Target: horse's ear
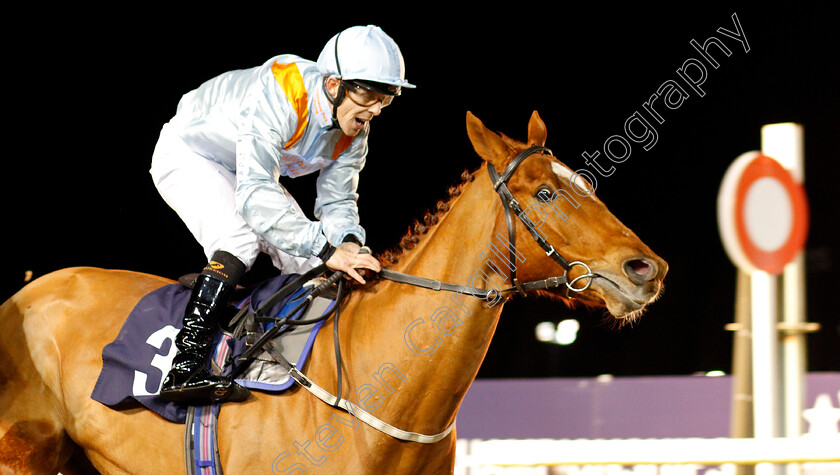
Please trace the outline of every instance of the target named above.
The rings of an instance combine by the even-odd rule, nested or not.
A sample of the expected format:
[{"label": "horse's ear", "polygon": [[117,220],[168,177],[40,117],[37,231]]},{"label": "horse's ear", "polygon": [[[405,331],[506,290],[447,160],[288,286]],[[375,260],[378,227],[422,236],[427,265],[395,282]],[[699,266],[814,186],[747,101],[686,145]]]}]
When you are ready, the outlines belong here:
[{"label": "horse's ear", "polygon": [[537,111],[535,109],[530,119],[528,127],[528,141],[530,145],[545,146],[547,134],[546,126],[540,117]]},{"label": "horse's ear", "polygon": [[493,164],[498,170],[503,170],[506,165],[509,158],[508,150],[500,135],[497,134],[486,128],[482,122],[469,111],[467,113],[467,132],[470,140],[475,150],[481,158],[488,162]]}]

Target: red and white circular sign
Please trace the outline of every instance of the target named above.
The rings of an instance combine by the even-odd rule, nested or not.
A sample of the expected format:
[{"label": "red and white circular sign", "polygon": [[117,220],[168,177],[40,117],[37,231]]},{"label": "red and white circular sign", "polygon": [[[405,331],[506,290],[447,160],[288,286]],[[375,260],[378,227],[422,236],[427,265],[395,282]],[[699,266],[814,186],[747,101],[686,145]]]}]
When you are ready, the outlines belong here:
[{"label": "red and white circular sign", "polygon": [[725,174],[718,198],[718,221],[722,241],[728,255],[735,265],[747,272],[759,270],[775,274],[783,274],[784,266],[793,260],[802,249],[807,237],[809,214],[806,195],[803,187],[795,181],[791,174],[775,160],[756,152],[749,152],[737,158]]}]

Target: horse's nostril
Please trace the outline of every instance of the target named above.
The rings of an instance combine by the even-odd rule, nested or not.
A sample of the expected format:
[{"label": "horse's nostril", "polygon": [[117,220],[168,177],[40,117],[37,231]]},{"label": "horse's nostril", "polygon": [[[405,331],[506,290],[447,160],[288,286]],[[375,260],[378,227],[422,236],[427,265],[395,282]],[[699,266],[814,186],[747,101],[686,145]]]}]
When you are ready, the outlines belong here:
[{"label": "horse's nostril", "polygon": [[650,271],[651,267],[648,263],[642,260],[633,260],[628,262],[628,268],[638,276],[643,276],[647,275]]},{"label": "horse's nostril", "polygon": [[645,258],[627,260],[624,264],[624,271],[627,277],[632,281],[638,284],[642,284],[651,280],[656,277],[657,271],[656,264]]}]

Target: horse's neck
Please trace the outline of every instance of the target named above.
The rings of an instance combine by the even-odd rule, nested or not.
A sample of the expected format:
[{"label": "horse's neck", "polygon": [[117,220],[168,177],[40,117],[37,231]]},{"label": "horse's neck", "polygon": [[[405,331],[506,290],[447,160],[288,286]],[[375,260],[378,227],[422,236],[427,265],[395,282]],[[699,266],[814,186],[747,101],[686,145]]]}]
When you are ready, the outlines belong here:
[{"label": "horse's neck", "polygon": [[[422,289],[404,284],[382,282],[373,293],[362,294],[354,311],[353,328],[346,332],[351,350],[348,359],[359,377],[376,380],[381,397],[376,415],[407,430],[431,433],[439,431],[451,422],[463,397],[478,371],[496,327],[503,300],[488,301],[468,295]],[[394,269],[409,274],[467,286],[485,288],[487,243],[492,239],[499,211],[498,197],[494,192],[483,168],[473,181],[464,186],[462,193],[450,203],[451,209],[421,240],[416,247],[404,255]]]}]

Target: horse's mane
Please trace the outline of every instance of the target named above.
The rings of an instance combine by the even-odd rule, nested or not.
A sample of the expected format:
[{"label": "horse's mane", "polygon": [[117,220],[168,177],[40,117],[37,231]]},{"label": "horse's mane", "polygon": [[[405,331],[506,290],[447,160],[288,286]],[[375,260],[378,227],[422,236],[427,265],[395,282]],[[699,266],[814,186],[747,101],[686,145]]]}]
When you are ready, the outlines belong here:
[{"label": "horse's mane", "polygon": [[470,172],[466,170],[460,175],[460,182],[452,186],[447,189],[447,198],[438,201],[433,210],[427,211],[423,218],[419,220],[415,220],[413,224],[409,226],[407,233],[400,239],[398,247],[386,250],[376,257],[384,269],[398,263],[401,257],[408,251],[415,247],[432,226],[436,225],[445,214],[449,211],[451,201],[461,194],[464,186],[475,179],[475,172]]}]

